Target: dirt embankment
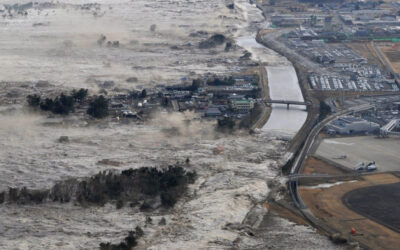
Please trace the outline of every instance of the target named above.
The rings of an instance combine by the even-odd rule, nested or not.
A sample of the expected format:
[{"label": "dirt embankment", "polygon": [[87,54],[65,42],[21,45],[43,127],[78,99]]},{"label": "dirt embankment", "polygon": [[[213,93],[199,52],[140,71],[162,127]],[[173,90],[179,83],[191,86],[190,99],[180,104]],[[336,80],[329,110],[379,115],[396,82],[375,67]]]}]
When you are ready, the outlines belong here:
[{"label": "dirt embankment", "polygon": [[300,172],[302,174],[323,174],[340,175],[345,173],[345,171],[328,164],[320,159],[319,159],[315,157],[309,157],[305,162]]}]

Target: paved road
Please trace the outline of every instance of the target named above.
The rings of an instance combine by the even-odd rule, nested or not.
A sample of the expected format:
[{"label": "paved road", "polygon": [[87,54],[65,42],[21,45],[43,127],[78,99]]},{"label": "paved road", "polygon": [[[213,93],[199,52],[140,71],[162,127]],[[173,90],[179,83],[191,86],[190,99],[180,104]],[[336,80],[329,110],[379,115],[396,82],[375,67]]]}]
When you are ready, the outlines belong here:
[{"label": "paved road", "polygon": [[281,53],[285,54],[286,57],[290,56],[292,59],[292,61],[301,62],[302,65],[311,70],[317,73],[322,74],[331,74],[333,73],[327,70],[327,69],[323,67],[319,64],[302,55],[295,50],[287,46],[284,42],[280,42],[278,39],[284,34],[289,32],[289,31],[293,29],[283,29],[275,32],[269,33],[262,38],[267,43],[272,45],[276,48],[278,48]]},{"label": "paved road", "polygon": [[[341,116],[355,112],[366,110],[373,108],[375,106],[368,104],[364,104],[362,105],[353,107],[343,111],[334,114],[326,118],[321,122],[316,125],[311,131],[305,142],[303,147],[294,162],[290,171],[290,175],[297,175],[303,164],[305,159],[309,152],[316,138],[319,133],[327,124]],[[300,197],[297,190],[298,186],[297,178],[289,181],[289,189],[293,200],[296,206],[300,209],[307,209]]]},{"label": "paved road", "polygon": [[380,58],[383,63],[384,61],[384,64],[387,70],[391,73],[392,73],[395,78],[395,79],[399,84],[400,82],[400,80],[395,70],[393,69],[391,64],[387,59],[385,55],[383,55],[382,51],[377,47],[375,42],[372,42],[373,47],[376,52]]}]

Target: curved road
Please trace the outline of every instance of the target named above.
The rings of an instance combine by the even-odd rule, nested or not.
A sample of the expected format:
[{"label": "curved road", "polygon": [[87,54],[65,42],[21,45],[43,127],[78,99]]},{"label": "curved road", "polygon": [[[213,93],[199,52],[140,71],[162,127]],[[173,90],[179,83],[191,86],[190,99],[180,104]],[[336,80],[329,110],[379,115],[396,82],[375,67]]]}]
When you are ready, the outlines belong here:
[{"label": "curved road", "polygon": [[[367,104],[358,106],[352,107],[348,109],[334,114],[326,118],[321,122],[316,125],[311,131],[304,144],[304,145],[295,160],[290,171],[290,175],[297,175],[301,168],[308,153],[316,138],[319,133],[327,124],[341,116],[355,112],[366,110],[373,108],[375,106]],[[293,178],[295,179],[290,179],[288,184],[290,193],[295,204],[297,208],[301,211],[307,208],[304,204],[299,195],[297,190],[298,184],[297,178]]]}]

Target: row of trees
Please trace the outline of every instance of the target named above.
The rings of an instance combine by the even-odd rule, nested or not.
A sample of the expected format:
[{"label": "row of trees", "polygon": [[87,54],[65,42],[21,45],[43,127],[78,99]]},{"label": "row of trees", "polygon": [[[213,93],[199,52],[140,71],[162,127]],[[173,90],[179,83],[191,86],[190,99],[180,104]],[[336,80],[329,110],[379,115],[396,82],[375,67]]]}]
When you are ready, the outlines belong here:
[{"label": "row of trees", "polygon": [[[27,96],[27,101],[29,106],[35,108],[39,108],[44,111],[49,111],[55,114],[67,115],[75,110],[75,106],[77,103],[81,103],[87,98],[88,94],[88,90],[81,88],[82,89],[72,91],[71,94],[67,95],[63,93],[53,99],[49,98],[42,99],[42,97],[36,94]],[[108,114],[108,102],[105,97],[101,95],[102,96],[97,97],[90,103],[88,108],[87,113],[93,117],[98,118],[105,118]]]},{"label": "row of trees", "polygon": [[229,86],[233,86],[235,83],[235,81],[233,77],[231,76],[227,77],[223,77],[225,78],[221,79],[217,77],[213,78],[214,79],[209,79],[207,82],[208,85],[215,86],[224,86],[228,85]]},{"label": "row of trees", "polygon": [[92,101],[89,105],[87,112],[90,116],[97,118],[103,118],[107,116],[108,116],[108,102],[104,96],[102,95],[100,95]]},{"label": "row of trees", "polygon": [[320,101],[320,110],[319,121],[320,121],[324,120],[327,116],[328,115],[331,113],[331,107],[324,102],[325,101]]},{"label": "row of trees", "polygon": [[135,231],[131,231],[129,232],[127,237],[125,237],[121,243],[117,244],[105,243],[101,243],[100,246],[100,250],[129,250],[136,246],[137,244],[137,240],[143,236],[144,234],[143,230],[138,226],[135,229]]},{"label": "row of trees", "polygon": [[78,102],[82,102],[86,98],[88,94],[88,90],[82,88],[79,90],[73,90],[71,94],[67,95],[63,93],[53,99],[49,98],[42,100],[41,96],[36,94],[27,96],[27,101],[29,106],[37,108],[38,107],[44,111],[50,111],[55,114],[60,114],[65,115],[70,113],[74,111],[75,105]]},{"label": "row of trees", "polygon": [[151,208],[145,201],[157,200],[159,196],[163,207],[173,207],[177,200],[187,191],[187,185],[195,182],[196,172],[188,172],[178,165],[171,165],[166,168],[161,170],[156,168],[148,167],[144,167],[137,169],[130,169],[117,173],[110,171],[101,172],[91,177],[81,181],[75,179],[71,179],[55,184],[52,189],[40,190],[32,190],[25,187],[20,189],[16,188],[11,188],[6,192],[0,192],[0,204],[6,201],[19,204],[38,204],[48,200],[61,203],[68,202],[75,200],[83,206],[90,205],[99,205],[101,206],[110,201],[116,202],[117,208],[121,208],[125,202],[138,205],[142,203],[143,210]]},{"label": "row of trees", "polygon": [[37,95],[31,95],[27,96],[27,98],[28,104],[32,107],[40,107],[40,109],[46,111],[50,111],[55,114],[69,114],[69,113],[74,111],[74,106],[75,102],[72,96],[66,95],[63,92],[61,95],[56,97],[55,99],[47,98],[41,101],[41,97]]}]

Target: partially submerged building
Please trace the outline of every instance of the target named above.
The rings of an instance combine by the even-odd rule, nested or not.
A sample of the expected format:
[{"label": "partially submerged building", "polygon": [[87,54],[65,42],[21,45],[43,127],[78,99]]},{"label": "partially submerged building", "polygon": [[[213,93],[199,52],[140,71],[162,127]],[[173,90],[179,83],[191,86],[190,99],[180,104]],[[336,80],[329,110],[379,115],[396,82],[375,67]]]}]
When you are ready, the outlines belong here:
[{"label": "partially submerged building", "polygon": [[223,115],[223,114],[219,108],[217,107],[209,107],[211,108],[207,108],[204,114],[206,118],[207,117],[218,117]]}]

